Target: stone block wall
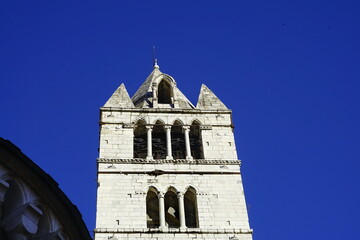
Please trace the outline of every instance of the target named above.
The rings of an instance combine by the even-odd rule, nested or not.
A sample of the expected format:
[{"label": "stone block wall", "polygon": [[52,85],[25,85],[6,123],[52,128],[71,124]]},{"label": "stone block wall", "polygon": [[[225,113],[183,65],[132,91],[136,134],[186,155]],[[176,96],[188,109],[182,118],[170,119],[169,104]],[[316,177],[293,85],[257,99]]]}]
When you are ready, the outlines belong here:
[{"label": "stone block wall", "polygon": [[[237,156],[230,110],[206,110],[192,109],[188,110],[180,109],[120,109],[102,108],[100,124],[100,144],[98,166],[97,216],[96,221],[95,240],[124,239],[217,239],[252,240],[252,231],[249,226],[248,217],[240,171],[240,162]],[[194,120],[200,123],[201,139],[204,159],[134,159],[134,125],[141,119],[150,126],[155,124],[158,119],[166,126],[171,126],[176,121],[180,121],[183,126],[190,126]],[[147,228],[146,198],[149,187],[165,194],[170,187],[179,192],[185,192],[190,187],[196,190],[196,197],[198,228]]]},{"label": "stone block wall", "polygon": [[177,120],[181,121],[184,125],[190,126],[195,119],[201,123],[201,136],[205,159],[237,159],[237,155],[231,120],[231,111],[224,111],[216,114],[212,111],[197,110],[195,114],[191,111],[181,110],[163,109],[163,111],[151,111],[151,108],[146,114],[139,112],[121,112],[114,110],[103,110],[101,114],[100,145],[99,158],[133,158],[133,149],[134,125],[139,119],[143,119],[147,124],[152,125],[159,119],[166,124],[171,126]]},{"label": "stone block wall", "polygon": [[[235,164],[231,165],[165,164],[131,164],[109,163],[99,163],[97,211],[97,228],[111,228],[118,229],[135,228],[146,229],[146,195],[149,188],[153,187],[162,192],[166,192],[169,187],[173,187],[178,191],[184,192],[187,187],[193,187],[196,191],[198,217],[199,229],[210,229],[214,230],[221,229],[249,229],[247,212],[241,178],[239,171],[239,166]],[[160,170],[164,173],[156,176],[150,174],[154,170]]]}]

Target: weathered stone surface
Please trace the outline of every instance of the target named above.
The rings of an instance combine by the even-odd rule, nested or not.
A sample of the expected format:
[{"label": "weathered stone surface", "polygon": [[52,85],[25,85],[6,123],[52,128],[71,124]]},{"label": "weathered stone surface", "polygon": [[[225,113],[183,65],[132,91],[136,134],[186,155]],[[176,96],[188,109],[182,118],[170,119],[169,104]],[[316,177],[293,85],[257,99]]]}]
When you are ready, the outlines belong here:
[{"label": "weathered stone surface", "polygon": [[[136,107],[141,108],[172,108],[191,109],[195,108],[194,106],[178,88],[177,88],[175,80],[170,76],[161,72],[156,64],[156,66],[131,99]],[[170,85],[171,97],[170,103],[162,104],[158,101],[159,99],[157,95],[159,87],[160,82],[164,80]]]},{"label": "weathered stone surface", "polygon": [[76,207],[64,194],[53,179],[26,156],[14,145],[9,141],[5,140],[0,137],[0,240],[26,239],[67,240],[77,239],[80,240],[90,240],[91,238],[87,228],[81,217],[80,213]]},{"label": "weathered stone surface", "polygon": [[[168,75],[161,73],[157,65],[153,71],[132,98],[135,108],[101,108],[100,145],[98,162],[98,186],[95,240],[114,239],[190,239],[231,239],[252,240],[252,233],[249,224],[240,171],[240,162],[237,156],[230,110],[204,85],[202,86],[198,104],[196,109],[176,86],[175,80]],[[167,193],[172,192],[179,204],[179,208],[174,210],[174,218],[179,217],[179,225],[184,214],[183,206],[188,207],[188,203],[184,204],[184,194],[190,189],[194,193],[192,200],[196,205],[196,226],[168,227],[172,225],[166,220],[164,226],[148,228],[148,220],[152,219],[147,212],[147,196],[153,196],[152,208],[159,201],[159,219],[164,215],[168,216],[169,212],[164,213],[160,205]],[[160,81],[165,81],[166,89],[165,95],[159,89]],[[140,157],[135,148],[144,147],[141,151],[144,157]],[[176,151],[184,151],[183,155],[176,155]],[[167,103],[160,99],[167,95]],[[155,158],[160,150],[162,158]],[[166,211],[171,209],[165,206]]]},{"label": "weathered stone surface", "polygon": [[198,101],[196,108],[202,109],[215,110],[221,110],[228,109],[225,105],[205,84],[202,84],[199,96]]},{"label": "weathered stone surface", "polygon": [[113,94],[105,104],[104,107],[108,107],[127,108],[133,108],[134,106],[134,105],[131,100],[127,91],[124,84],[121,84],[120,86]]}]

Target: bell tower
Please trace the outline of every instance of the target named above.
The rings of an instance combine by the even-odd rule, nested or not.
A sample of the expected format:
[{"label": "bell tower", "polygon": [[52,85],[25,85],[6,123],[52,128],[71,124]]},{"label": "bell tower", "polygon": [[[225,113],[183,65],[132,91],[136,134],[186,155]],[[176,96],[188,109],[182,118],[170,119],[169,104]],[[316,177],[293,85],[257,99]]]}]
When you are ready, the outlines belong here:
[{"label": "bell tower", "polygon": [[183,240],[198,239],[224,239],[252,240],[252,232],[249,223],[240,171],[240,161],[237,156],[234,138],[231,112],[209,88],[202,84],[197,105],[193,105],[179,89],[173,77],[162,72],[156,63],[153,70],[131,99],[123,83],[119,87],[100,110],[100,140],[99,157],[97,161],[98,173],[97,206],[95,240],[122,239],[179,239]]}]

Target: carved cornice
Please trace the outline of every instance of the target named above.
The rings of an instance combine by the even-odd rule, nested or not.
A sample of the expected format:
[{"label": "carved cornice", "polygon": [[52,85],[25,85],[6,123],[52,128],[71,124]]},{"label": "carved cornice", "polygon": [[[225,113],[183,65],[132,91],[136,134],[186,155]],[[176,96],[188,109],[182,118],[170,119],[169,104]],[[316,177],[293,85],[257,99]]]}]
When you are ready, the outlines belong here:
[{"label": "carved cornice", "polygon": [[157,228],[98,228],[94,229],[95,234],[96,233],[110,233],[117,234],[115,233],[122,234],[134,234],[138,233],[147,234],[157,234],[178,233],[199,234],[199,235],[204,234],[252,234],[254,230],[250,229],[241,229],[237,228],[229,229],[224,228],[214,229],[192,228],[178,229],[180,228],[167,228],[163,229]]},{"label": "carved cornice", "polygon": [[210,125],[200,125],[200,129],[203,130],[212,130],[212,126]]},{"label": "carved cornice", "polygon": [[130,159],[114,158],[98,158],[97,161],[99,163],[123,164],[181,164],[202,165],[240,165],[242,161],[238,160],[218,160],[196,159],[191,160],[185,159],[151,159],[134,158]]},{"label": "carved cornice", "polygon": [[163,108],[130,108],[110,107],[102,107],[100,108],[101,112],[107,111],[118,112],[132,112],[153,113],[165,113],[180,114],[189,113],[193,114],[197,113],[206,114],[230,114],[233,112],[229,109],[225,110],[215,110],[195,109],[179,109],[173,108],[169,109]]}]

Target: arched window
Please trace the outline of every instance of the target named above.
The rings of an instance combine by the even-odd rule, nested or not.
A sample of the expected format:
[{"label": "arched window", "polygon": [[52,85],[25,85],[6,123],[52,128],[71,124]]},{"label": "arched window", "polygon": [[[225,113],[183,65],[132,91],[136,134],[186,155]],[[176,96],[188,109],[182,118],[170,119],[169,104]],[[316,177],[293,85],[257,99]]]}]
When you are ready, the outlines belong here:
[{"label": "arched window", "polygon": [[35,204],[37,208],[41,210],[42,214],[43,214],[40,220],[39,219],[38,227],[37,231],[35,235],[35,240],[36,238],[37,237],[42,237],[40,236],[47,237],[51,237],[47,234],[51,233],[51,220],[49,215],[45,208],[40,204],[38,203],[36,204]]},{"label": "arched window", "polygon": [[158,103],[163,104],[169,104],[173,103],[171,101],[171,86],[167,81],[163,80],[162,80],[158,86],[158,95],[157,93],[158,99]]},{"label": "arched window", "polygon": [[4,197],[4,201],[2,205],[3,215],[2,217],[4,218],[8,215],[17,210],[23,203],[23,198],[21,189],[19,185],[16,181],[10,179],[6,181],[9,185],[8,189],[5,194]]},{"label": "arched window", "polygon": [[158,197],[154,189],[149,189],[148,193],[147,191],[146,201],[146,205],[147,223],[147,228],[157,228],[160,226],[159,217],[159,202]]},{"label": "arched window", "polygon": [[143,120],[139,120],[136,124],[134,130],[134,141],[133,146],[134,154],[134,158],[146,158],[147,154],[147,137],[145,124],[147,123]]},{"label": "arched window", "polygon": [[158,120],[154,126],[153,129],[152,135],[152,139],[153,153],[154,159],[165,159],[166,157],[167,150],[166,143],[166,135],[164,127],[164,123]]},{"label": "arched window", "polygon": [[165,195],[164,199],[165,203],[165,221],[168,227],[171,228],[178,228],[180,227],[179,212],[177,195],[174,189],[169,189]]},{"label": "arched window", "polygon": [[203,152],[201,136],[200,131],[200,123],[197,121],[193,121],[192,125],[190,127],[190,133],[189,135],[190,139],[190,143],[191,155],[192,155],[194,159],[203,159]]},{"label": "arched window", "polygon": [[174,159],[184,159],[186,158],[186,154],[185,143],[184,135],[182,127],[182,123],[180,121],[176,120],[174,123],[174,124],[171,129],[171,137],[172,151],[172,155]]},{"label": "arched window", "polygon": [[191,228],[197,228],[198,226],[197,208],[196,193],[195,189],[191,188],[189,188],[186,192],[184,196],[185,216],[186,227]]}]

